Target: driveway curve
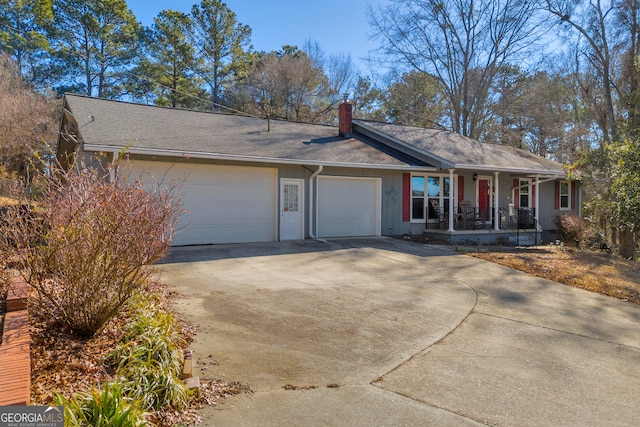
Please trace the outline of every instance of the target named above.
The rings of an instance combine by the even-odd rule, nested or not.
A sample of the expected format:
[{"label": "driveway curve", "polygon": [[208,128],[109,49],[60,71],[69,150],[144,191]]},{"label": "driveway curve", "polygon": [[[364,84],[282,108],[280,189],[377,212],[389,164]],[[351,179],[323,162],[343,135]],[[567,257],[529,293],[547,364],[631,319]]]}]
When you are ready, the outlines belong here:
[{"label": "driveway curve", "polygon": [[454,425],[623,425],[636,419],[635,404],[640,396],[640,337],[637,332],[640,310],[635,305],[572,289],[460,254],[446,246],[422,245],[400,240],[382,238],[211,246],[175,248],[160,268],[160,279],[182,294],[175,307],[188,320],[199,326],[194,346],[195,375],[248,383],[255,393],[231,398],[224,404],[204,410],[202,425]]}]

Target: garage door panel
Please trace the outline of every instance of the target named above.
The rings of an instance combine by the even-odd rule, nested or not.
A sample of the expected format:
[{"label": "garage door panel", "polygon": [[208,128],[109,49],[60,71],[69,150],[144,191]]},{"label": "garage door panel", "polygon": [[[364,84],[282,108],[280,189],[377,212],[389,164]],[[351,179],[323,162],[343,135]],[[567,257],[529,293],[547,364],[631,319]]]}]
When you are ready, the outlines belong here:
[{"label": "garage door panel", "polygon": [[165,182],[182,182],[182,186],[177,193],[182,195],[184,212],[179,219],[173,245],[275,241],[276,237],[276,190],[277,170],[272,168],[244,167],[240,166],[172,164],[158,162],[134,161],[131,174],[144,172],[160,178]]},{"label": "garage door panel", "polygon": [[[233,224],[207,225],[197,225],[192,223],[184,225],[184,228],[178,230],[176,236],[180,236],[181,241],[190,241],[182,244],[198,244],[221,243],[237,243],[264,242],[273,241],[272,233],[260,224],[249,226]],[[190,242],[198,239],[202,239],[202,236],[214,236],[216,241],[212,242],[192,243]]]},{"label": "garage door panel", "polygon": [[380,235],[381,225],[381,207],[380,202],[381,180],[376,178],[318,177],[318,237],[344,237],[375,236]]}]

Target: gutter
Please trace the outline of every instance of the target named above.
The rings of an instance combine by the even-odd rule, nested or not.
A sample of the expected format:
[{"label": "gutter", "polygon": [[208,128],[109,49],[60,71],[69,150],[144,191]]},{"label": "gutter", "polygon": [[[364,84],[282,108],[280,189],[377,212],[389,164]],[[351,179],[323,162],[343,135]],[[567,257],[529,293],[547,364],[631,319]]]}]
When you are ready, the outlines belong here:
[{"label": "gutter", "polygon": [[317,165],[353,168],[366,169],[400,170],[405,171],[435,171],[436,168],[425,166],[395,165],[366,163],[332,162],[317,162],[309,163],[309,160],[301,159],[291,159],[271,157],[228,154],[222,154],[161,149],[155,149],[128,147],[118,147],[103,145],[85,144],[84,151],[101,152],[118,153],[124,150],[129,154],[133,154],[155,156],[170,156],[182,158],[194,158],[212,160],[243,161],[245,162],[250,161],[262,163],[268,163],[315,166]]},{"label": "gutter", "polygon": [[309,181],[309,235],[311,239],[318,240],[327,243],[325,240],[320,239],[315,235],[314,230],[314,217],[317,217],[317,194],[314,194],[314,179],[323,171],[324,165],[318,165],[318,169],[310,176]]},{"label": "gutter", "polygon": [[[470,170],[493,172],[499,171],[497,172],[512,173],[522,174],[541,175],[552,176],[551,180],[552,179],[557,179],[563,176],[562,172],[552,170],[532,169],[523,169],[503,167],[491,166],[482,166],[466,164],[456,164],[455,167],[457,169]],[[566,177],[566,174],[563,175]]]}]

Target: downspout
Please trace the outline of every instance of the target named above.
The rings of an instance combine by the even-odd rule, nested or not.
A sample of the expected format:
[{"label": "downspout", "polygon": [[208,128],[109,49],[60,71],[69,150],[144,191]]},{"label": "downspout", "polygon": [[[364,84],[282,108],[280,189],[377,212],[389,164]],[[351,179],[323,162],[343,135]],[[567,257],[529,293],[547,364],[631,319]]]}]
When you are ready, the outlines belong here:
[{"label": "downspout", "polygon": [[310,176],[309,181],[309,235],[311,239],[318,240],[322,241],[326,243],[325,241],[318,239],[314,232],[314,227],[315,207],[316,203],[314,204],[315,197],[314,192],[314,180],[323,170],[323,165],[319,165],[317,170]]}]

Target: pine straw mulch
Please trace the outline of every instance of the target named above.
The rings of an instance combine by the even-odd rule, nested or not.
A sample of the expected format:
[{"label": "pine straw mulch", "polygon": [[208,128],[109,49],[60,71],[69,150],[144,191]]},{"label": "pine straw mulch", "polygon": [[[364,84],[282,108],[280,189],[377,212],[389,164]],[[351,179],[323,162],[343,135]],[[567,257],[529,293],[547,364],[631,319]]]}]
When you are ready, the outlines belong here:
[{"label": "pine straw mulch", "polygon": [[468,255],[487,260],[570,286],[596,292],[640,305],[640,263],[623,259],[615,255],[601,252],[595,252],[559,246],[540,246],[526,249],[520,248],[499,248],[491,249],[483,248],[475,252],[468,252]]},{"label": "pine straw mulch", "polygon": [[[86,391],[112,379],[113,374],[104,363],[106,357],[117,345],[124,335],[126,325],[130,318],[128,313],[123,312],[109,322],[101,332],[92,338],[83,340],[60,331],[50,319],[45,318],[30,307],[31,352],[32,368],[31,382],[32,380],[31,399],[33,405],[50,405],[56,392],[68,398],[77,393]],[[250,391],[249,387],[238,383],[226,383],[218,380],[200,378],[201,387],[198,396],[194,399],[190,408],[181,411],[165,410],[151,413],[147,421],[152,425],[163,426],[196,424],[200,421],[199,412],[204,406],[221,404],[228,396]],[[177,295],[167,290],[165,285],[154,283],[144,290],[158,296],[162,304],[169,310],[170,300]],[[196,331],[194,326],[179,319],[181,329],[188,342],[192,342]]]}]

